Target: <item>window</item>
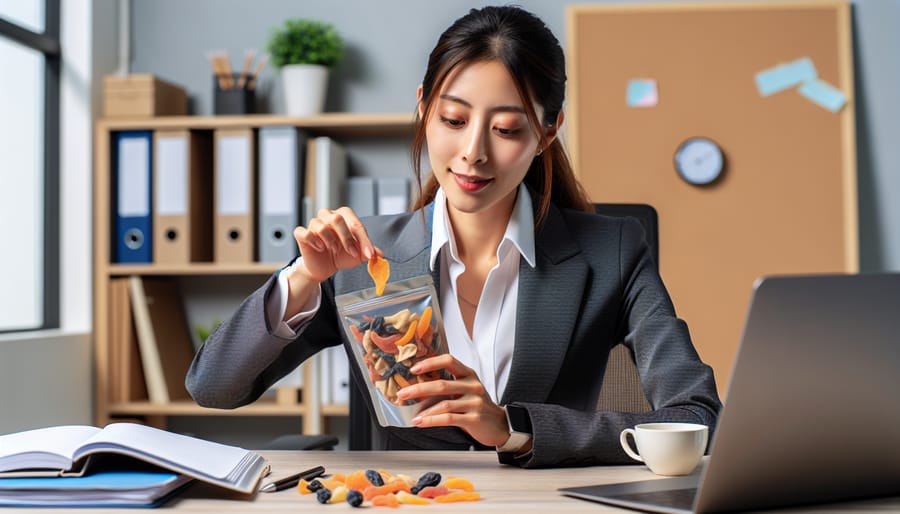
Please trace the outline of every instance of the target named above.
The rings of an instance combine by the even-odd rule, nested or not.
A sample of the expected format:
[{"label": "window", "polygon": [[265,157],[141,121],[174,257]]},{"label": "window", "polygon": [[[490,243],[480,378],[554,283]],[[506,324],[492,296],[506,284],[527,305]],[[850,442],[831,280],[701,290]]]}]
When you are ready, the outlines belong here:
[{"label": "window", "polygon": [[59,186],[59,85],[60,75],[59,0],[18,0],[14,2],[0,2],[0,62],[4,63],[0,76],[0,238],[0,332],[53,328],[59,326]]}]

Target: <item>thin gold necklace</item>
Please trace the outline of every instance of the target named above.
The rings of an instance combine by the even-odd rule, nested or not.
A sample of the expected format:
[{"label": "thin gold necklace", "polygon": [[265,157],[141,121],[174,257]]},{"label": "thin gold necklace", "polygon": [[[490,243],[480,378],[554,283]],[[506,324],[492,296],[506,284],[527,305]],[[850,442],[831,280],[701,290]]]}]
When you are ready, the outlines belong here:
[{"label": "thin gold necklace", "polygon": [[467,304],[472,307],[477,309],[478,305],[477,301],[474,303],[468,300],[458,293],[457,296],[460,301],[461,299],[463,303]]}]

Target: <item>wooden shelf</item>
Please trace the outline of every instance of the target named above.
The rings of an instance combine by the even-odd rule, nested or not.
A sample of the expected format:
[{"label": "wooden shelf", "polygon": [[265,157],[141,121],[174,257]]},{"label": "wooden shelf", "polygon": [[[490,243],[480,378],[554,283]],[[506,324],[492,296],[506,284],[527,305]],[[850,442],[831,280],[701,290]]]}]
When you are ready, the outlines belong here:
[{"label": "wooden shelf", "polygon": [[98,120],[98,129],[103,130],[123,130],[146,129],[149,125],[156,129],[183,129],[210,130],[223,128],[277,126],[282,125],[291,125],[309,129],[319,135],[338,137],[367,137],[408,136],[412,134],[414,114],[354,113],[326,113],[317,116],[295,117],[280,115],[210,116],[171,116],[151,118],[106,118]]},{"label": "wooden shelf", "polygon": [[203,408],[188,400],[161,404],[145,401],[113,402],[112,383],[120,384],[130,371],[112,367],[112,358],[118,349],[110,329],[110,283],[123,277],[134,276],[217,277],[239,276],[260,278],[260,283],[285,263],[262,263],[228,264],[209,262],[182,264],[110,264],[110,203],[113,197],[112,164],[112,147],[116,132],[132,130],[177,130],[212,131],[231,128],[258,128],[272,126],[295,126],[307,132],[310,137],[327,136],[337,139],[360,138],[412,138],[414,123],[413,113],[326,113],[318,116],[296,117],[277,115],[222,116],[179,116],[144,118],[107,118],[97,121],[95,129],[94,168],[94,327],[96,383],[95,394],[95,423],[102,426],[114,418],[133,417],[164,428],[169,417],[188,416],[303,416],[304,433],[317,434],[325,418],[349,415],[348,405],[321,405],[316,398],[303,403],[289,393],[280,400],[265,398],[241,408],[230,410]]},{"label": "wooden shelf", "polygon": [[107,271],[110,276],[145,275],[256,275],[265,276],[273,273],[281,266],[276,264],[259,263],[241,264],[197,263],[183,265],[162,265],[158,264],[132,265],[112,264],[108,266]]}]

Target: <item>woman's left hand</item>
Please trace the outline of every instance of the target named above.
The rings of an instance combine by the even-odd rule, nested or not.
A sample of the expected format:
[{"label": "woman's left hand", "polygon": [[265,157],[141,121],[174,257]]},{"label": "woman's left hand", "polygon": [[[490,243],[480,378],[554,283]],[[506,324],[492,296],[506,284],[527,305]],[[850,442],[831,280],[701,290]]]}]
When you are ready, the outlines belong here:
[{"label": "woman's left hand", "polygon": [[489,446],[501,446],[509,439],[509,432],[505,412],[491,400],[484,387],[473,370],[463,364],[448,353],[422,360],[416,364],[409,370],[416,375],[443,369],[452,374],[457,380],[434,380],[411,385],[398,391],[398,398],[421,400],[437,396],[445,396],[449,397],[421,411],[412,421],[416,427],[456,426],[464,430],[482,444]]}]

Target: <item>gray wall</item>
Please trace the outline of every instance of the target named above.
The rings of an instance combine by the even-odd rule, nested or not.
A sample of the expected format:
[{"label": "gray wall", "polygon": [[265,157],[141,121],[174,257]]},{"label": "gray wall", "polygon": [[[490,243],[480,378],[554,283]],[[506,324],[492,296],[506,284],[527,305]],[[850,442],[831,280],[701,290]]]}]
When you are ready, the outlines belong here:
[{"label": "gray wall", "polygon": [[[427,55],[442,29],[468,9],[492,2],[397,0],[260,0],[252,2],[241,0],[133,0],[133,71],[153,73],[187,87],[194,114],[211,114],[212,76],[205,54],[211,50],[226,50],[237,67],[246,48],[264,50],[269,30],[289,17],[300,16],[332,22],[347,41],[346,59],[333,73],[325,110],[360,112],[413,112],[415,89],[423,74]],[[900,46],[900,35],[894,28],[900,20],[900,0],[855,0],[854,15],[857,115],[861,267],[863,271],[900,270],[900,203],[889,200],[900,191],[900,147],[892,139],[900,129],[900,103],[895,101],[900,85],[900,62],[893,51]],[[404,147],[398,142],[384,150],[370,144],[351,149],[351,174],[404,175],[409,169]],[[565,5],[602,2],[592,1],[522,0],[517,3],[541,16],[565,44]],[[261,78],[259,108],[264,112],[282,112],[281,90],[277,71],[269,67]]]}]

